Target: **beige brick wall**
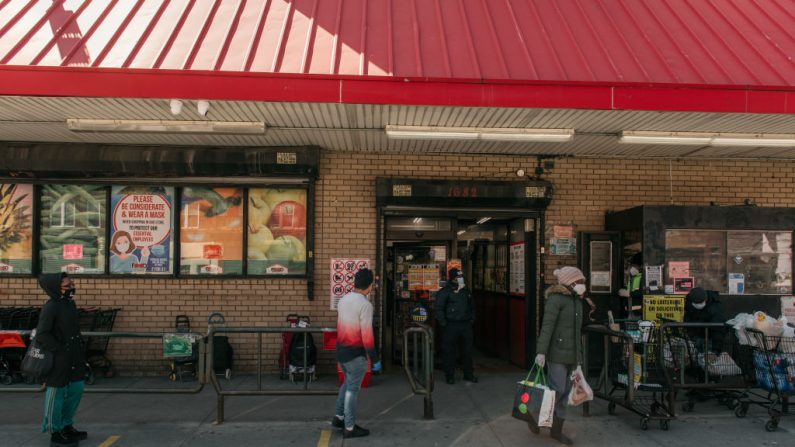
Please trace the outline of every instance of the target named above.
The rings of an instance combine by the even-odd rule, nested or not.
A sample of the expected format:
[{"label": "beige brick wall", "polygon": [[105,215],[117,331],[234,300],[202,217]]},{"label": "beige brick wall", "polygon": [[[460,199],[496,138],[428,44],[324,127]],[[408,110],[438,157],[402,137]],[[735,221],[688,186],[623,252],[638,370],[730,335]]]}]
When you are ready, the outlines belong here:
[{"label": "beige brick wall", "polygon": [[[381,176],[446,179],[515,180],[517,168],[532,173],[536,163],[535,157],[515,156],[441,154],[433,155],[344,152],[323,151],[317,188],[316,205],[315,302],[306,300],[306,281],[285,279],[77,279],[80,306],[123,307],[115,328],[122,331],[161,331],[173,327],[174,317],[180,313],[189,314],[197,330],[204,331],[209,312],[219,311],[225,314],[229,325],[241,326],[283,325],[286,313],[297,312],[311,315],[314,325],[335,325],[335,313],[329,310],[329,265],[331,257],[375,257],[375,178]],[[555,185],[555,195],[547,214],[546,229],[550,232],[553,225],[574,225],[576,231],[602,229],[605,212],[645,204],[678,204],[707,205],[711,200],[726,205],[742,203],[745,198],[751,198],[760,206],[795,206],[793,170],[795,162],[775,161],[684,161],[562,158],[555,160],[555,168],[543,177]],[[110,356],[123,370],[144,365],[152,371],[163,367],[153,343],[114,343]],[[33,278],[0,278],[0,306],[39,305],[44,299]],[[232,338],[239,367],[250,368],[255,364],[255,338]],[[275,368],[280,340],[278,336],[265,337],[266,366]],[[544,264],[546,273],[560,265],[576,262],[573,257],[548,257]],[[135,351],[134,346],[147,346],[146,352]],[[323,356],[324,365],[332,361],[328,353]]]}]

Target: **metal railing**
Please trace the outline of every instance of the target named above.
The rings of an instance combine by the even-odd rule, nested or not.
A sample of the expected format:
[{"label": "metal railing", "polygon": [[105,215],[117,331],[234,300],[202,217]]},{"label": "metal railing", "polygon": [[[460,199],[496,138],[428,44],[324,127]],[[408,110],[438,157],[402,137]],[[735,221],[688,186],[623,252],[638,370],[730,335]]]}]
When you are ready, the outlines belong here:
[{"label": "metal railing", "polygon": [[[413,393],[424,396],[424,419],[434,419],[432,395],[434,384],[434,378],[433,373],[434,367],[433,331],[429,326],[417,324],[417,326],[407,328],[403,335],[403,366]],[[410,356],[413,361],[409,362]]]},{"label": "metal railing", "polygon": [[[178,333],[196,338],[199,351],[197,360],[198,364],[196,368],[197,386],[190,388],[144,388],[122,387],[105,387],[89,386],[84,389],[86,393],[144,394],[196,394],[202,391],[206,382],[205,371],[205,345],[200,341],[204,338],[202,334],[192,332]],[[83,338],[98,337],[144,339],[164,338],[162,336],[173,334],[173,332],[82,332]],[[45,385],[26,387],[0,387],[0,393],[7,392],[11,393],[30,392],[41,392],[46,389]],[[23,336],[29,336],[32,331],[28,330],[14,331]]]},{"label": "metal railing", "polygon": [[[590,335],[601,337],[602,341],[603,354],[602,365],[599,376],[596,382],[591,385],[595,396],[614,404],[625,405],[631,404],[634,399],[635,386],[634,381],[634,373],[627,373],[627,380],[626,391],[622,399],[618,399],[612,396],[609,389],[611,381],[609,376],[609,372],[611,361],[610,357],[613,346],[611,340],[623,341],[628,351],[626,355],[631,363],[634,357],[634,345],[632,342],[632,337],[623,332],[615,331],[603,326],[595,325],[588,325],[582,332],[583,342],[583,346],[590,346],[589,339]],[[589,349],[583,349],[583,369],[587,375],[590,370],[589,353]],[[586,401],[583,405],[583,416],[590,416],[590,403]],[[632,372],[632,362],[629,369]]]},{"label": "metal railing", "polygon": [[[293,390],[270,388],[272,389],[263,389],[262,384],[262,334],[300,333],[314,333],[335,332],[337,328],[319,327],[219,327],[210,326],[206,340],[208,346],[207,350],[209,354],[206,364],[207,375],[217,394],[217,412],[216,423],[221,424],[224,420],[224,405],[225,397],[230,396],[318,396],[338,395],[338,390],[309,390],[310,379],[307,370],[309,361],[308,356],[308,337],[303,337],[303,386],[301,390]],[[213,343],[214,335],[223,333],[230,334],[257,334],[257,390],[223,390],[214,372],[213,357],[214,348]]]}]

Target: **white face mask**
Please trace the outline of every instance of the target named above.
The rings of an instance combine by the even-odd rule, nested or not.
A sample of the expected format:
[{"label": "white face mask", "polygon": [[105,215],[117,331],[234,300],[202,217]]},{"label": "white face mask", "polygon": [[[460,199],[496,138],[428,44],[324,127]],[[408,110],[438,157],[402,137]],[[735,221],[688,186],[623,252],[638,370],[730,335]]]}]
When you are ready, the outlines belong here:
[{"label": "white face mask", "polygon": [[634,276],[638,274],[639,272],[639,271],[636,267],[632,266],[634,267],[630,267],[629,271],[631,276]]},{"label": "white face mask", "polygon": [[703,303],[691,303],[694,308],[698,310],[704,309],[706,305],[706,302],[701,302]]},{"label": "white face mask", "polygon": [[578,284],[573,287],[574,292],[578,294],[579,296],[583,296],[587,289],[586,288],[585,284]]},{"label": "white face mask", "polygon": [[462,277],[457,277],[456,280],[459,287],[460,288],[464,287],[465,285],[464,278]]}]

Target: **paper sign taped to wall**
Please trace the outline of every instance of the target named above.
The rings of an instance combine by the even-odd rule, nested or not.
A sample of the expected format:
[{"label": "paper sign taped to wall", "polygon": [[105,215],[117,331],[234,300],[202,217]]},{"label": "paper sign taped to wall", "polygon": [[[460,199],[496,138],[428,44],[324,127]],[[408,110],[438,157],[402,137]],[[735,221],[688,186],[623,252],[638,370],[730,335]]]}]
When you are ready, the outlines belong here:
[{"label": "paper sign taped to wall", "polygon": [[675,295],[647,295],[643,297],[643,320],[656,321],[658,325],[662,323],[661,319],[671,320],[679,322],[682,322],[684,317],[685,301],[684,297]]}]

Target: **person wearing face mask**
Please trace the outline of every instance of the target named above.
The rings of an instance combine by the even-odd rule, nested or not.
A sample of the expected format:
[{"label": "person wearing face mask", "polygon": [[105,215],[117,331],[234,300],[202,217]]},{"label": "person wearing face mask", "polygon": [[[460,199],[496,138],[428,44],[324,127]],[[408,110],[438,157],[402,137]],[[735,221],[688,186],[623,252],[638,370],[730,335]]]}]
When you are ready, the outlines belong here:
[{"label": "person wearing face mask", "polygon": [[[689,323],[725,323],[726,319],[724,313],[722,304],[719,299],[719,293],[713,290],[708,291],[700,287],[695,287],[687,295],[685,299],[685,307],[684,322]],[[720,355],[722,348],[723,337],[724,333],[722,329],[715,328],[710,331],[709,335],[710,337],[708,350],[713,354]],[[704,335],[704,330],[696,328],[690,331],[691,338],[695,341],[697,349],[702,352],[705,344]]]},{"label": "person wearing face mask", "polygon": [[[556,393],[556,398],[553,421],[550,433],[552,438],[566,445],[570,445],[574,442],[564,435],[562,431],[566,416],[566,408],[572,384],[570,377],[574,371],[581,370],[583,359],[583,352],[581,332],[583,319],[583,300],[586,292],[585,277],[579,268],[566,266],[553,272],[559,283],[548,288],[545,293],[545,304],[543,321],[537,344],[535,363],[542,367],[546,365],[549,385]],[[538,426],[532,423],[528,423],[532,432],[538,434],[540,430]]]},{"label": "person wearing face mask", "polygon": [[51,446],[77,446],[79,441],[87,438],[87,432],[76,430],[72,423],[82,397],[86,370],[85,345],[80,332],[78,310],[73,300],[76,291],[73,280],[65,273],[42,274],[39,279],[39,284],[50,298],[43,307],[40,315],[35,337],[41,348],[54,353],[53,368],[43,379],[46,387],[44,416],[42,424],[42,432],[51,432]]},{"label": "person wearing face mask", "polygon": [[455,384],[455,366],[459,343],[462,342],[462,367],[464,374],[464,380],[474,383],[478,383],[478,378],[474,374],[472,357],[473,341],[473,331],[472,327],[475,317],[474,305],[470,291],[466,286],[463,275],[458,269],[454,268],[449,271],[449,279],[444,287],[437,293],[436,298],[435,310],[436,318],[443,331],[443,361],[446,383]]},{"label": "person wearing face mask", "polygon": [[630,258],[629,267],[627,274],[627,278],[626,287],[619,290],[619,295],[624,301],[621,306],[623,311],[618,315],[622,318],[629,318],[630,315],[639,313],[642,309],[643,287],[642,262],[642,256],[640,252],[635,254]]}]

